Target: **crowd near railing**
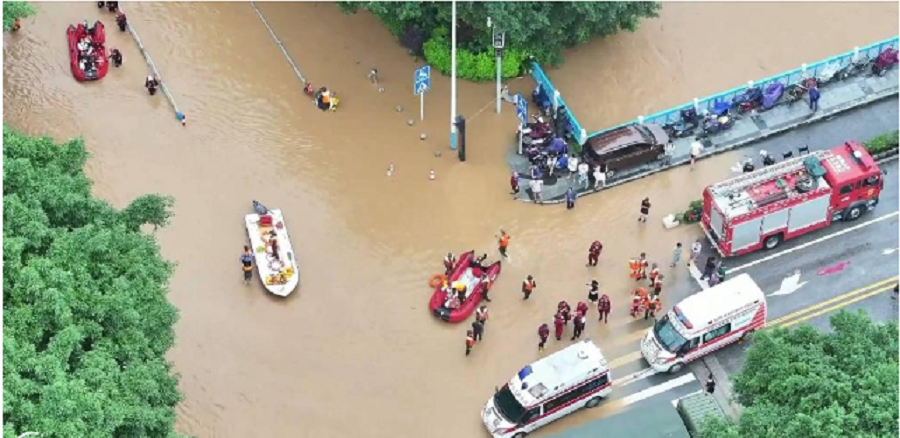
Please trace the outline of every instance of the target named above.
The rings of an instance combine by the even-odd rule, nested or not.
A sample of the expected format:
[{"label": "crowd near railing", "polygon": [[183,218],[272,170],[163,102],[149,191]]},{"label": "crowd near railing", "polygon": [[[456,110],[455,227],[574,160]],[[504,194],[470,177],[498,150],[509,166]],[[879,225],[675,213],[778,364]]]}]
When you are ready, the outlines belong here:
[{"label": "crowd near railing", "polygon": [[[833,69],[846,67],[852,63],[862,63],[875,60],[881,52],[889,48],[899,49],[900,38],[895,37],[862,47],[810,64],[803,64],[798,68],[759,80],[749,81],[746,85],[733,88],[723,92],[702,98],[696,98],[691,102],[646,116],[640,116],[636,119],[609,128],[587,133],[578,122],[570,107],[566,106],[568,117],[572,126],[572,133],[582,146],[588,138],[625,126],[637,123],[654,123],[662,125],[679,122],[681,110],[695,107],[698,113],[711,109],[716,102],[732,102],[735,98],[754,86],[764,90],[769,85],[775,82],[781,82],[786,89],[790,86],[801,83],[805,79],[818,77],[820,72],[826,68]],[[541,85],[556,106],[566,105],[561,95],[538,64],[534,62],[532,66],[532,75],[536,83]]]}]

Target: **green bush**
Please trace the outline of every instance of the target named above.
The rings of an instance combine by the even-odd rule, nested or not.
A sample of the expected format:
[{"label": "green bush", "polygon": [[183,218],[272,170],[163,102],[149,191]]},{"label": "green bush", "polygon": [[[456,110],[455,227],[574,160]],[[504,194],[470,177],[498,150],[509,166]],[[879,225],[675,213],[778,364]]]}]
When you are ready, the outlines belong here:
[{"label": "green bush", "polygon": [[676,220],[682,223],[686,224],[690,224],[699,222],[702,213],[703,207],[703,200],[696,200],[691,202],[686,210],[682,213],[676,215]]},{"label": "green bush", "polygon": [[900,144],[900,131],[894,131],[880,135],[864,143],[864,146],[870,154],[876,154],[898,148],[898,144]]},{"label": "green bush", "polygon": [[[457,74],[459,78],[476,81],[486,81],[496,79],[496,61],[493,51],[488,51],[476,53],[463,49],[457,48]],[[436,29],[430,39],[423,46],[425,60],[433,67],[444,74],[451,74],[451,45],[445,29]],[[519,49],[511,48],[504,51],[501,66],[501,74],[503,78],[518,77],[527,55]]]},{"label": "green bush", "polygon": [[33,15],[36,11],[34,7],[27,2],[19,1],[3,1],[3,29],[7,31],[11,30],[14,22],[16,18],[24,18]]}]

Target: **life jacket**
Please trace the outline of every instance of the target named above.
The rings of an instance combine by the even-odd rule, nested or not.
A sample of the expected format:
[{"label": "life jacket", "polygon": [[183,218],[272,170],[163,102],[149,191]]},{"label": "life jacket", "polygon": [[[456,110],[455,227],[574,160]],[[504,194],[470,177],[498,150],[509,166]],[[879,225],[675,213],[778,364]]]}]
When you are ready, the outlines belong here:
[{"label": "life jacket", "polygon": [[323,104],[329,104],[330,102],[330,92],[326,91],[321,94],[321,100]]},{"label": "life jacket", "polygon": [[654,281],[655,281],[658,276],[659,276],[660,272],[658,268],[655,268],[651,270],[649,274],[649,278]]},{"label": "life jacket", "polygon": [[466,341],[466,345],[471,348],[472,347],[475,345],[475,340],[474,335],[472,336],[467,336]]},{"label": "life jacket", "polygon": [[454,262],[451,255],[450,257],[449,255],[444,257],[444,265],[449,269],[453,267],[454,263]]},{"label": "life jacket", "polygon": [[531,292],[536,286],[534,280],[529,280],[527,279],[523,281],[523,291]]},{"label": "life jacket", "polygon": [[486,321],[488,318],[488,313],[486,309],[482,311],[480,308],[476,310],[476,320],[478,320],[482,322]]},{"label": "life jacket", "polygon": [[501,248],[505,248],[508,246],[509,242],[509,235],[504,234],[500,237],[499,244]]},{"label": "life jacket", "polygon": [[635,295],[639,297],[640,297],[640,299],[647,297],[648,293],[646,289],[642,287],[640,287],[635,290]]}]

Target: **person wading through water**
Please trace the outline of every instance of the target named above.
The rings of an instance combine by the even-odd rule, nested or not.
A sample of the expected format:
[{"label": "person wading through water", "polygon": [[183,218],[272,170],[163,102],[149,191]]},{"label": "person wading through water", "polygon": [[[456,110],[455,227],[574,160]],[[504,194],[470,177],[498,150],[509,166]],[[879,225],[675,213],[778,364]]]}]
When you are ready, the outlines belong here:
[{"label": "person wading through water", "polygon": [[522,291],[524,295],[523,300],[528,300],[531,294],[536,287],[536,283],[532,275],[528,275],[526,279],[523,282],[522,287]]},{"label": "person wading through water", "polygon": [[475,315],[476,321],[480,321],[482,324],[482,326],[484,326],[489,317],[488,310],[486,306],[482,305],[477,309]]},{"label": "person wading through water", "polygon": [[591,245],[589,249],[588,264],[586,265],[590,267],[593,266],[597,266],[600,255],[603,247],[601,242],[599,240],[595,240]]},{"label": "person wading through water", "polygon": [[472,331],[474,335],[476,342],[483,339],[484,328],[484,324],[480,321],[476,319],[472,324]]},{"label": "person wading through water", "polygon": [[501,229],[500,231],[501,235],[494,237],[498,237],[498,250],[503,258],[507,258],[507,250],[509,243],[510,237],[505,231]]},{"label": "person wading through water", "polygon": [[444,258],[445,276],[449,276],[456,264],[456,258],[452,253],[448,252],[448,253]]},{"label": "person wading through water", "polygon": [[605,322],[603,323],[608,323],[608,316],[611,310],[611,304],[610,299],[607,294],[603,294],[600,298],[598,304],[598,309],[600,317],[599,320]]},{"label": "person wading through water", "polygon": [[244,281],[248,286],[252,278],[252,270],[253,254],[249,246],[245,245],[243,254],[241,256],[242,268],[244,276]]},{"label": "person wading through water", "polygon": [[488,302],[493,301],[489,298],[488,294],[492,285],[492,279],[485,273],[482,277],[481,281],[482,285],[481,293],[482,299]]},{"label": "person wading through water", "polygon": [[539,327],[538,334],[540,341],[538,347],[541,353],[544,349],[545,344],[548,338],[550,333],[548,325],[545,323]]}]

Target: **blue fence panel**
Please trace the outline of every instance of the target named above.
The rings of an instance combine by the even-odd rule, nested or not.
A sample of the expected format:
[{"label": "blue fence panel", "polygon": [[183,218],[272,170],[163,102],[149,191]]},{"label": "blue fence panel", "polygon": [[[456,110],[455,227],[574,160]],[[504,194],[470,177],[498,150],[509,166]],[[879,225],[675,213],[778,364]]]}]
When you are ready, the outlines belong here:
[{"label": "blue fence panel", "polygon": [[561,93],[557,99],[556,94],[556,90],[545,73],[538,64],[537,62],[532,62],[532,75],[534,79],[547,92],[551,100],[556,99],[556,106],[565,106],[568,119],[573,131],[572,134],[582,145],[584,139],[581,138],[581,134],[583,129],[577,119],[572,112],[572,110],[565,102],[561,95]]},{"label": "blue fence panel", "polygon": [[[799,68],[755,81],[753,86],[757,86],[764,90],[771,83],[780,82],[786,87],[799,83],[806,78],[816,77],[825,69],[834,64],[843,67],[854,61],[854,50],[807,65],[806,72]],[[882,52],[888,48],[898,49],[900,45],[900,38],[894,37],[889,39],[863,47],[859,48],[859,59],[863,61],[873,60]],[[644,123],[668,124],[680,121],[680,111],[687,108],[691,108],[695,105],[691,102],[676,107],[660,111],[644,118]],[[698,99],[698,111],[710,110],[717,101],[732,102],[735,97],[746,91],[747,85]],[[632,120],[613,127],[589,133],[588,138],[628,125],[638,123],[638,120]],[[541,70],[540,75],[550,83]],[[535,63],[535,71],[540,69]]]}]

